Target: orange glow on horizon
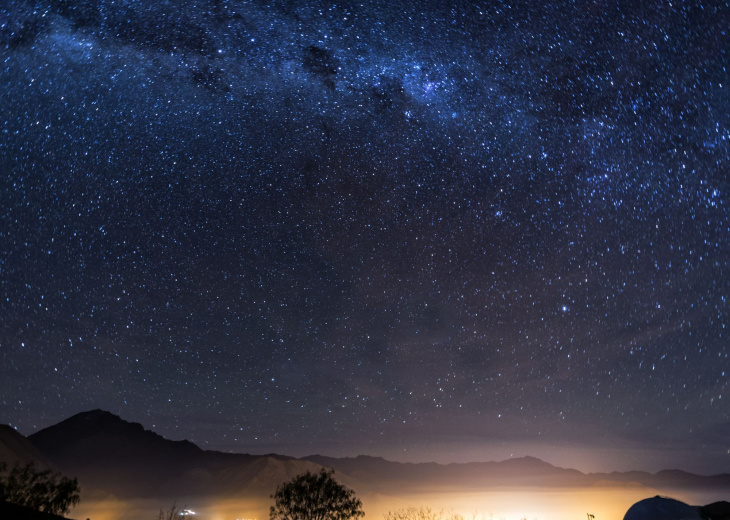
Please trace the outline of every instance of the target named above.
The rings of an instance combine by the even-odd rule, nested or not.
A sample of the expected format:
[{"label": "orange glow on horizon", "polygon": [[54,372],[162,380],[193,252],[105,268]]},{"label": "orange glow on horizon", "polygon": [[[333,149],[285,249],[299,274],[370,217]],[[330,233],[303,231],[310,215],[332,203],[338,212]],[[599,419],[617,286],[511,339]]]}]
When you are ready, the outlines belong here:
[{"label": "orange glow on horizon", "polygon": [[[591,488],[515,488],[493,489],[481,492],[452,492],[413,494],[394,496],[365,494],[361,496],[367,520],[381,520],[386,512],[411,506],[427,506],[434,510],[460,514],[467,520],[585,520],[590,513],[597,520],[621,520],[629,507],[638,501],[659,494],[668,495],[693,505],[704,504],[728,498],[718,493],[657,490],[636,485],[628,485],[623,487],[609,486],[595,486]],[[92,520],[122,520],[155,519],[161,510],[168,510],[173,502],[169,500],[141,500],[125,501],[109,497],[101,498],[92,497],[82,501],[69,515],[75,518],[88,518]],[[190,499],[185,501],[181,498],[177,503],[195,509],[197,520],[245,520],[268,519],[270,499],[229,499],[213,501],[209,499]]]}]

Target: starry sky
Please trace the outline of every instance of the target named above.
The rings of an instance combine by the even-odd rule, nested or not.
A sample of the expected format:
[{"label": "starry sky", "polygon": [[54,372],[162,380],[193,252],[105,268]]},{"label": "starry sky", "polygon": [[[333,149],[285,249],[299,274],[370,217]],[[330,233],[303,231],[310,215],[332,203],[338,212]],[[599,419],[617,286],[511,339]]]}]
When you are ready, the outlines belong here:
[{"label": "starry sky", "polygon": [[393,460],[457,462],[535,455],[555,464],[587,470],[681,468],[710,474],[730,468],[729,316],[730,280],[730,3],[718,0],[411,1],[107,0],[5,0],[0,11],[0,417],[26,435],[82,411],[101,407],[173,439],[187,438],[205,448],[250,453],[380,455]]}]

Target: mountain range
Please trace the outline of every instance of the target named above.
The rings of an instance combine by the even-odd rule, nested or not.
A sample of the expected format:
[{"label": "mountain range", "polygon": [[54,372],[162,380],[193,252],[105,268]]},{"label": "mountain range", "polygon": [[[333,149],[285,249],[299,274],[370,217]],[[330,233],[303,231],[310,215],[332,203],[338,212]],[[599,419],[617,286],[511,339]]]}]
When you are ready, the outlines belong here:
[{"label": "mountain range", "polygon": [[399,463],[376,457],[334,458],[317,455],[301,458],[271,454],[267,455],[234,454],[203,450],[191,442],[168,440],[136,423],[128,422],[106,411],[94,410],[76,415],[25,438],[10,427],[0,427],[0,461],[12,465],[15,461],[36,460],[42,466],[57,469],[69,476],[77,477],[83,489],[107,492],[119,497],[149,498],[190,496],[229,497],[268,497],[278,484],[308,470],[317,471],[322,467],[334,469],[339,481],[358,492],[388,495],[397,489],[399,493],[460,490],[464,491],[513,486],[527,487],[578,488],[608,485],[637,485],[655,489],[730,489],[730,474],[702,476],[678,470],[663,471],[653,474],[641,471],[587,474],[576,470],[557,467],[534,457],[513,458],[504,461],[457,464],[417,463]]}]

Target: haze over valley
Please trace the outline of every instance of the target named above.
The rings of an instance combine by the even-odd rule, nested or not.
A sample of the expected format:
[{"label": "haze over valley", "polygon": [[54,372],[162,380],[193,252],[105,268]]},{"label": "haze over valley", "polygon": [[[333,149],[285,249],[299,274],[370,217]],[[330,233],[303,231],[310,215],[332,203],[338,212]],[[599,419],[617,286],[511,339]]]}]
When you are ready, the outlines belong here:
[{"label": "haze over valley", "polygon": [[472,517],[519,519],[580,518],[589,512],[602,520],[620,520],[630,505],[647,496],[672,494],[692,503],[703,504],[723,499],[730,488],[730,474],[701,476],[677,470],[653,474],[645,472],[584,473],[574,469],[559,468],[532,457],[469,464],[397,463],[374,457],[336,458],[314,455],[303,459],[280,455],[252,455],[205,451],[187,441],[172,441],[105,411],[96,410],[82,413],[25,438],[7,426],[0,431],[0,459],[9,463],[34,459],[41,465],[59,469],[65,474],[78,477],[82,490],[82,501],[73,511],[73,517],[97,520],[117,520],[149,517],[175,503],[194,509],[201,519],[269,518],[270,496],[279,484],[309,470],[316,473],[322,467],[334,469],[337,480],[354,490],[363,501],[368,518],[378,518],[388,511],[413,506],[424,506]]}]

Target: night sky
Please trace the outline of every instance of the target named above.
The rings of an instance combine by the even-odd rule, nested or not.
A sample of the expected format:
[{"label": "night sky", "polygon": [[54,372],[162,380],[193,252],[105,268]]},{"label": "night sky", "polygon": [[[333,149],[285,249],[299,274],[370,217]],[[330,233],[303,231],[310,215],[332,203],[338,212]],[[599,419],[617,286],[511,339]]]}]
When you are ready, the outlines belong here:
[{"label": "night sky", "polygon": [[710,474],[730,469],[730,304],[730,3],[719,1],[365,1],[361,2],[208,0],[4,0],[0,9],[0,417],[26,435],[82,411],[101,407],[173,439],[188,438],[204,448],[251,453],[373,455],[404,461],[496,460],[527,454],[577,469],[686,469]]}]

